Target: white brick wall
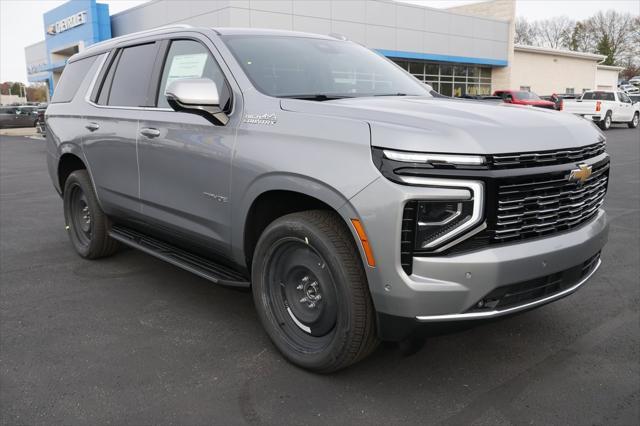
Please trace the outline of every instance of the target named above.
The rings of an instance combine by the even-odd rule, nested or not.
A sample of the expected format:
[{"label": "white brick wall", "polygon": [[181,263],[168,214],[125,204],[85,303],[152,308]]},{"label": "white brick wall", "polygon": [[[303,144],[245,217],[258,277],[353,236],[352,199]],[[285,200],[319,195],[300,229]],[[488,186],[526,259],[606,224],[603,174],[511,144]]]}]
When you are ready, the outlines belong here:
[{"label": "white brick wall", "polygon": [[[210,1],[170,0],[156,0],[112,16],[112,33],[116,36],[149,28],[177,23],[187,23],[197,26],[222,26],[268,28],[293,30],[324,34],[337,33],[344,35],[371,48],[419,53],[500,60],[508,60],[510,22],[449,11],[422,7],[385,0],[214,0]],[[492,10],[490,6],[477,6],[486,14]]]}]

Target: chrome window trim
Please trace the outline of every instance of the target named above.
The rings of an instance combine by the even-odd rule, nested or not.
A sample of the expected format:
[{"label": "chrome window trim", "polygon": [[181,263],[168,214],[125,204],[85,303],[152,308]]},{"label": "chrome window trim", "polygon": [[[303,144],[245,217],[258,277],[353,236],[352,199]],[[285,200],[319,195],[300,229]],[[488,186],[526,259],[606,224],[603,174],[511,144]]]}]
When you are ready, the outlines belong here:
[{"label": "chrome window trim", "polygon": [[[471,230],[479,224],[483,216],[484,208],[484,185],[482,181],[475,181],[451,179],[428,178],[408,176],[399,176],[404,183],[411,185],[445,188],[463,188],[471,191],[473,203],[472,215],[470,220],[455,228],[451,231],[430,242],[424,249],[428,249],[437,246],[443,242]],[[428,196],[423,199],[429,201]]]},{"label": "chrome window trim", "polygon": [[525,310],[554,301],[570,294],[578,290],[599,268],[602,260],[598,259],[598,263],[588,275],[581,279],[578,283],[571,287],[553,295],[534,301],[502,310],[496,310],[485,312],[477,312],[457,314],[434,315],[428,316],[416,316],[416,319],[421,322],[461,321],[466,320],[486,319],[498,317],[514,313]]},{"label": "chrome window trim", "polygon": [[[171,108],[149,107],[120,106],[104,105],[99,105],[91,100],[91,95],[100,74],[107,61],[109,52],[103,52],[104,57],[92,80],[92,81],[87,90],[84,98],[85,102],[94,107],[101,109],[124,110],[150,111],[169,112],[177,112]],[[232,108],[228,115],[230,117],[234,116],[235,108],[235,96],[232,96]],[[203,44],[206,49],[210,51],[207,46]],[[214,54],[210,53],[213,58],[215,59]],[[121,48],[119,47],[114,47],[114,49]]]}]

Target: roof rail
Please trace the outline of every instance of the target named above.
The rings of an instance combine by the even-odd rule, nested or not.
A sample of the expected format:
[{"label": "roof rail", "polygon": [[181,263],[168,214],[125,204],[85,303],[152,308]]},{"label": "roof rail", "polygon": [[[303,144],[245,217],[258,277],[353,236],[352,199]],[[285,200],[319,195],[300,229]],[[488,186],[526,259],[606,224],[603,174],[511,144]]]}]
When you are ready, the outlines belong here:
[{"label": "roof rail", "polygon": [[139,36],[158,31],[163,30],[169,29],[192,28],[192,26],[188,24],[174,24],[170,25],[164,26],[141,31],[128,34],[105,40],[91,45],[87,47],[84,51],[88,51],[106,45],[119,42],[124,41],[135,38]]},{"label": "roof rail", "polygon": [[347,36],[339,33],[330,33],[329,36],[330,37],[343,41],[347,41],[349,40]]}]

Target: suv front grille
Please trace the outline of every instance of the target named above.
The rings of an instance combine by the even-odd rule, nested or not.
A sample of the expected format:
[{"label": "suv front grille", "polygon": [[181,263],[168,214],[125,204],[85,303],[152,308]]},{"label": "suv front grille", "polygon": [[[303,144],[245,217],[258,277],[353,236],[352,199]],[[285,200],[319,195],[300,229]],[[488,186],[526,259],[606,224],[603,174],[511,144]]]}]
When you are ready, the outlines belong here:
[{"label": "suv front grille", "polygon": [[488,161],[491,169],[507,169],[529,167],[536,167],[568,163],[581,161],[595,157],[605,152],[606,142],[602,141],[597,143],[578,148],[546,151],[517,153],[497,154],[489,156]]},{"label": "suv front grille", "polygon": [[609,163],[594,167],[591,175],[583,184],[568,181],[565,176],[546,176],[542,178],[530,178],[513,183],[501,182],[498,185],[495,223],[490,228],[490,235],[495,242],[504,242],[545,235],[574,228],[588,221],[596,215],[599,208],[603,203],[607,188],[609,169]]}]

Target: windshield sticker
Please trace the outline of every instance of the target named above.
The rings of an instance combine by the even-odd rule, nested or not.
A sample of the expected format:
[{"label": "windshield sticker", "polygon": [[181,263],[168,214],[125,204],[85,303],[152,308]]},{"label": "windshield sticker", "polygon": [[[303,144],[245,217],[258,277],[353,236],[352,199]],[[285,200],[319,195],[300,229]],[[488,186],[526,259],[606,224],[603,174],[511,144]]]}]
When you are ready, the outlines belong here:
[{"label": "windshield sticker", "polygon": [[198,54],[176,55],[172,60],[167,79],[166,87],[170,86],[170,83],[176,80],[190,78],[201,78],[203,74],[207,59],[207,54],[205,53]]}]

